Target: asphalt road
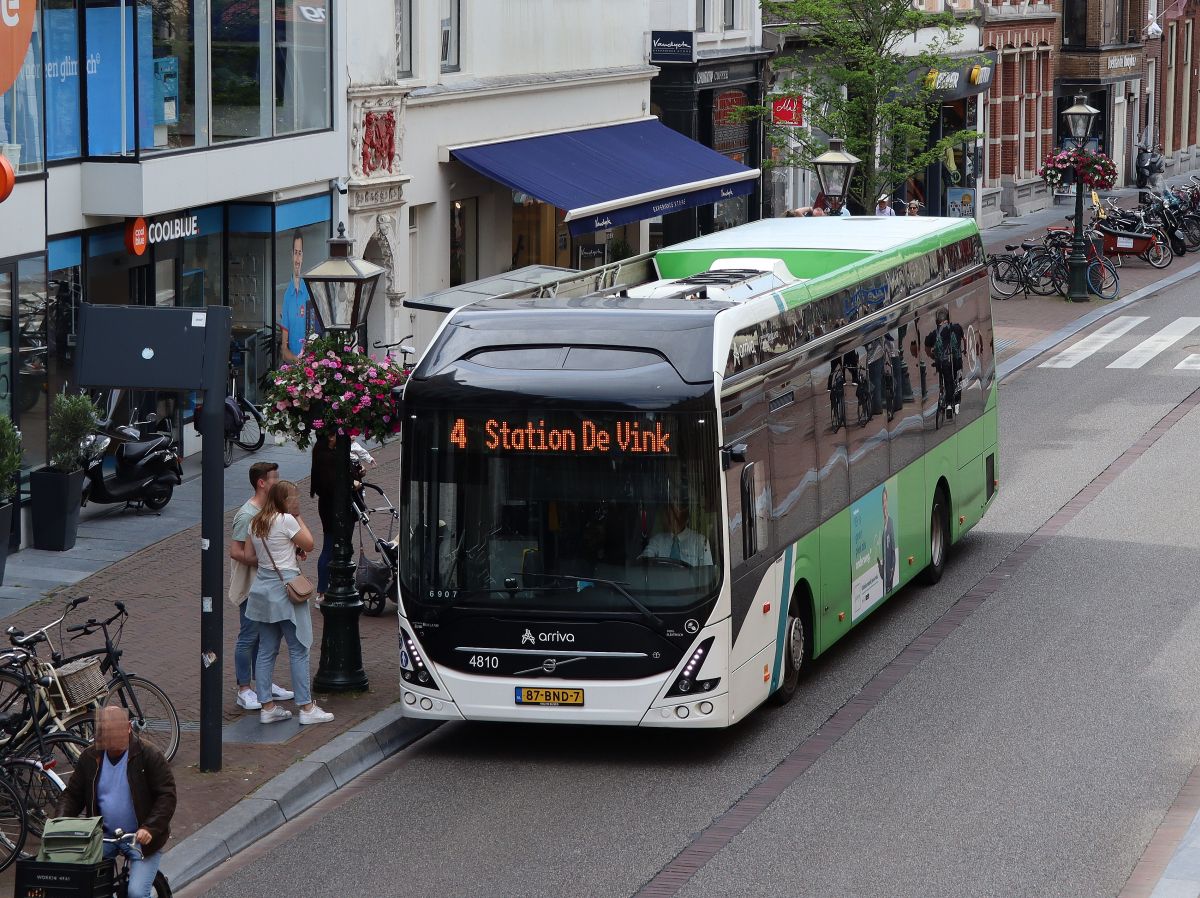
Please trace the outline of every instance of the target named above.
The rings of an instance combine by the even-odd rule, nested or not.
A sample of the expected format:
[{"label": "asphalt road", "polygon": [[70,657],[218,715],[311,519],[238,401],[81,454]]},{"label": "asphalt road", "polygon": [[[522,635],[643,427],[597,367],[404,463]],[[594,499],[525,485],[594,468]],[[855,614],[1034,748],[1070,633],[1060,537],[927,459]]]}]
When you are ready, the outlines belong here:
[{"label": "asphalt road", "polygon": [[[1200,754],[1199,669],[1200,603],[1195,589],[1200,532],[1193,521],[1200,485],[1192,470],[1200,429],[1199,410],[1184,417],[1044,547],[683,888],[686,896],[1094,896],[1117,895]],[[800,697],[784,709],[763,708],[732,730],[713,733],[447,724],[399,756],[353,794],[331,799],[182,893],[208,896],[631,895],[855,694],[921,632],[1200,384],[1200,371],[1174,367],[1200,348],[1200,326],[1137,368],[1107,368],[1125,352],[1194,310],[1194,298],[1183,284],[1123,311],[1147,319],[1070,368],[1025,367],[1001,386],[1001,493],[989,515],[960,545],[938,587],[905,589],[817,664]]]}]

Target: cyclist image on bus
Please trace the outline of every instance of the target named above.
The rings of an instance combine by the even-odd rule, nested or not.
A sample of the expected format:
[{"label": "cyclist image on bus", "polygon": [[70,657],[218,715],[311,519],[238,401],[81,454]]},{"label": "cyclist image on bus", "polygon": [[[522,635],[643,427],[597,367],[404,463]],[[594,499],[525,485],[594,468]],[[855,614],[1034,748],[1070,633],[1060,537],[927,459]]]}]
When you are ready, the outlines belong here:
[{"label": "cyclist image on bus", "polygon": [[926,353],[932,360],[939,379],[940,392],[939,403],[939,413],[943,410],[946,420],[953,419],[958,412],[961,397],[960,380],[962,374],[965,337],[962,325],[951,322],[948,308],[942,307],[936,311],[934,331],[926,335],[924,341]]}]

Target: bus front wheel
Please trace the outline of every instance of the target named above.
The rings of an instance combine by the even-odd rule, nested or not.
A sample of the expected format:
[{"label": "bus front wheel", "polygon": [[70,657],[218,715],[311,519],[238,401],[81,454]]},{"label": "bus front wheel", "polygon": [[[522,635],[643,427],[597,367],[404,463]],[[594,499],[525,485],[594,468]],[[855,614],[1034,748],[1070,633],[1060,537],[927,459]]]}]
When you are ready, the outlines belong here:
[{"label": "bus front wheel", "polygon": [[939,484],[931,507],[930,528],[930,561],[919,577],[926,586],[936,584],[940,579],[945,569],[947,556],[951,539],[949,501],[948,496],[943,486]]},{"label": "bus front wheel", "polygon": [[808,668],[811,660],[812,648],[812,634],[807,615],[803,611],[808,597],[801,592],[793,600],[784,634],[783,673],[779,688],[769,698],[774,705],[781,706],[788,703],[796,694],[801,677]]}]

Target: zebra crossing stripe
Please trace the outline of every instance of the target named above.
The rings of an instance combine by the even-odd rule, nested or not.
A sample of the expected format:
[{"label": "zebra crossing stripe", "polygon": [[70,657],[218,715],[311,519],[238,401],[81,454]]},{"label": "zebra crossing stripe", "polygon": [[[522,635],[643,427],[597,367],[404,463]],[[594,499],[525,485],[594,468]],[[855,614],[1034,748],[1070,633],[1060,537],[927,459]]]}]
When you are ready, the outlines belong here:
[{"label": "zebra crossing stripe", "polygon": [[1175,366],[1175,370],[1194,371],[1200,371],[1200,354],[1190,354]]},{"label": "zebra crossing stripe", "polygon": [[1181,317],[1172,322],[1107,366],[1114,369],[1135,369],[1139,368],[1189,334],[1200,326],[1200,317]]},{"label": "zebra crossing stripe", "polygon": [[1072,368],[1148,319],[1146,316],[1122,316],[1115,319],[1060,353],[1038,366],[1045,368]]}]

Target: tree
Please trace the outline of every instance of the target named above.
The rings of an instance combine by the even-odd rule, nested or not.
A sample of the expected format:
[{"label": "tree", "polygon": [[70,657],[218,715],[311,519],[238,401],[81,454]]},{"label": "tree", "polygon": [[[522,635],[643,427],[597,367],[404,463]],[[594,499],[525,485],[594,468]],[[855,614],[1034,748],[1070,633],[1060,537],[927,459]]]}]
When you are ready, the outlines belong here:
[{"label": "tree", "polygon": [[[806,40],[806,47],[796,54],[776,61],[778,67],[795,72],[784,84],[784,95],[803,97],[807,129],[767,127],[767,134],[777,151],[773,165],[799,165],[811,168],[811,160],[826,149],[825,135],[844,137],[847,151],[861,159],[850,188],[850,196],[871,211],[879,195],[900,186],[963,142],[976,140],[981,135],[970,129],[945,135],[930,146],[929,134],[939,112],[933,72],[956,70],[966,61],[948,53],[961,40],[962,28],[953,13],[926,13],[907,0],[762,0],[764,12],[786,23]],[[760,107],[754,113],[770,118],[770,107]],[[919,31],[930,38],[914,46]]]}]

